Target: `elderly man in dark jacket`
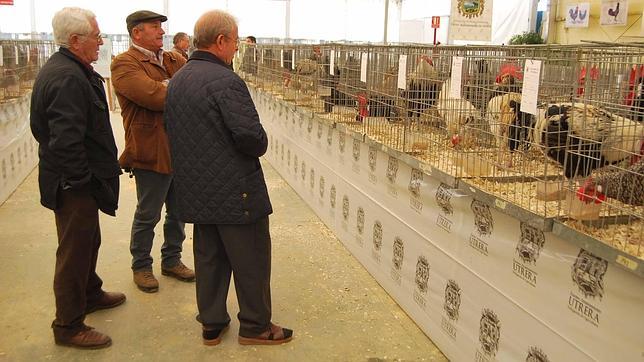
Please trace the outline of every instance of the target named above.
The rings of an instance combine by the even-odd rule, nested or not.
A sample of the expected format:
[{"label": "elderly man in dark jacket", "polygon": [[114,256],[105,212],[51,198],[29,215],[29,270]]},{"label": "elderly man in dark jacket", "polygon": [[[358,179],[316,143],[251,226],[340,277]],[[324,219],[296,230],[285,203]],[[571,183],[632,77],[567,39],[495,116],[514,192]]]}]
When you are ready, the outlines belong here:
[{"label": "elderly man in dark jacket", "polygon": [[101,242],[98,209],[114,217],[118,200],[120,168],[117,159],[117,150],[109,119],[109,114],[101,76],[95,72],[90,64],[98,58],[99,45],[103,44],[94,13],[78,8],[64,8],[55,15],[52,23],[56,42],[61,45],[60,51],[54,53],[39,73],[33,88],[30,119],[32,132],[39,144],[39,182],[42,205],[54,211],[58,236],[58,245],[54,278],[54,291],[56,302],[56,318],[52,325],[56,343],[80,348],[101,348],[111,345],[111,338],[83,324],[85,315],[99,309],[111,308],[125,302],[125,294],[102,291],[102,281],[96,272],[97,255]]},{"label": "elderly man in dark jacket", "polygon": [[292,331],[271,323],[271,298],[270,291],[271,247],[268,216],[272,210],[259,158],[267,151],[267,137],[246,85],[229,67],[238,48],[238,32],[235,18],[222,11],[211,11],[202,15],[195,25],[194,37],[197,48],[184,68],[173,77],[169,84],[164,115],[170,146],[178,202],[177,213],[180,219],[194,224],[194,252],[196,272],[199,319],[203,326],[204,344],[216,345],[230,321],[226,306],[230,277],[233,272],[240,311],[238,317],[240,321],[239,344],[278,344],[291,341]]}]

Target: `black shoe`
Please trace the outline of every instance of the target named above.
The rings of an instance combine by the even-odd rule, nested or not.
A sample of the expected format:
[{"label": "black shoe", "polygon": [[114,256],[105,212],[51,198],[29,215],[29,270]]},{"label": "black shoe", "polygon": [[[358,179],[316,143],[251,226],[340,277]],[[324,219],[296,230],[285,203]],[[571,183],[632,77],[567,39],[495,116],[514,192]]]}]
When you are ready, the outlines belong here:
[{"label": "black shoe", "polygon": [[221,329],[206,330],[205,328],[202,332],[202,336],[204,345],[213,346],[217,345],[221,342],[221,338],[225,332],[228,328],[228,326],[225,327]]}]

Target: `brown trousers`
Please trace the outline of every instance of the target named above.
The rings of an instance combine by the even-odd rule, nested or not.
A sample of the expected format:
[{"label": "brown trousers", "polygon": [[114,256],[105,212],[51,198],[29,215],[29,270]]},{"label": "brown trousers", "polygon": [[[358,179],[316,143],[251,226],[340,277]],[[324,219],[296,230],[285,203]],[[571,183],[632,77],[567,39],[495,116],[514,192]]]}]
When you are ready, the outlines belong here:
[{"label": "brown trousers", "polygon": [[96,266],[99,248],[101,243],[98,209],[95,199],[90,195],[89,190],[59,190],[59,207],[55,212],[55,216],[58,238],[54,279],[54,291],[56,302],[56,318],[52,324],[55,333],[74,333],[82,328],[87,304],[97,300],[102,296],[102,280],[96,273]]},{"label": "brown trousers", "polygon": [[271,311],[270,275],[271,271],[271,242],[269,230],[269,220],[267,216],[252,224],[234,225],[194,224],[194,252],[197,302],[199,313],[198,320],[208,329],[219,329],[229,325],[230,319],[226,306],[231,274],[233,275],[239,308],[238,318],[240,322],[240,335],[252,336],[266,332],[270,328]]}]

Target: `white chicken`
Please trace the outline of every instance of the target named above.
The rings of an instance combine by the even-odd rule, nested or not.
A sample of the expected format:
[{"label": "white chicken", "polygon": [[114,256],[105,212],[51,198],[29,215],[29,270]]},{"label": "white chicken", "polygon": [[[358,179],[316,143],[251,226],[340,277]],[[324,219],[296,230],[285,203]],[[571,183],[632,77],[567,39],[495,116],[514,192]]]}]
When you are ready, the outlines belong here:
[{"label": "white chicken", "polygon": [[461,144],[465,147],[469,147],[473,145],[477,136],[468,131],[469,129],[468,124],[475,124],[477,120],[481,119],[481,115],[472,103],[462,98],[453,98],[449,95],[451,87],[451,79],[447,79],[442,85],[436,105],[439,117],[445,122],[446,128],[448,135],[452,136],[452,142],[455,146]]}]

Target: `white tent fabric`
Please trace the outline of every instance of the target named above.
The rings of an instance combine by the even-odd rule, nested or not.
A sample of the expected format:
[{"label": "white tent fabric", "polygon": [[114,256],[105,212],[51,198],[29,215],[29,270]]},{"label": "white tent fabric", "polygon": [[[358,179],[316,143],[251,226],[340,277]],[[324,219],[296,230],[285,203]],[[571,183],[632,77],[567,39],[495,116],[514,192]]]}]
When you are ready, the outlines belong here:
[{"label": "white tent fabric", "polygon": [[[438,33],[438,40],[445,44],[447,37],[451,0],[429,5],[425,0],[407,0],[402,3],[400,39],[401,42],[418,42],[431,43],[433,39],[433,30],[429,27],[431,16],[441,16],[441,27]],[[495,0],[493,8],[492,37],[490,44],[505,44],[513,35],[527,31],[529,27],[529,22],[532,6],[532,0]],[[488,44],[488,42],[455,41],[455,44]],[[424,21],[422,37],[417,33],[420,28],[419,21]]]},{"label": "white tent fabric", "polygon": [[[171,34],[181,31],[191,34],[196,20],[206,10],[217,8],[229,11],[239,20],[239,31],[241,36],[250,34],[260,37],[285,38],[287,33],[286,20],[286,8],[290,3],[290,38],[297,39],[379,42],[383,41],[384,8],[385,0],[328,0],[324,1],[302,0],[252,0],[243,1],[221,0],[168,0],[166,9],[163,0],[116,0],[108,1],[66,0],[34,0],[34,26],[36,32],[51,33],[51,19],[56,11],[66,6],[78,6],[88,8],[96,13],[101,29],[104,33],[119,34],[125,33],[125,17],[133,11],[145,9],[167,14],[169,18],[166,29]],[[388,42],[409,41],[405,36],[411,32],[405,26],[404,20],[423,20],[423,26],[416,21],[414,33],[421,29],[431,31],[426,20],[433,15],[443,16],[439,36],[440,40],[446,33],[451,1],[403,0],[389,0]],[[495,0],[498,6],[494,6],[493,43],[506,42],[511,35],[527,30],[531,0]],[[31,1],[16,1],[14,6],[0,6],[0,32],[11,33],[28,33],[32,31],[31,18]],[[417,42],[432,42],[433,31],[421,40],[410,40]]]}]

